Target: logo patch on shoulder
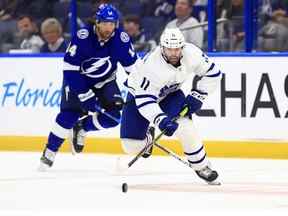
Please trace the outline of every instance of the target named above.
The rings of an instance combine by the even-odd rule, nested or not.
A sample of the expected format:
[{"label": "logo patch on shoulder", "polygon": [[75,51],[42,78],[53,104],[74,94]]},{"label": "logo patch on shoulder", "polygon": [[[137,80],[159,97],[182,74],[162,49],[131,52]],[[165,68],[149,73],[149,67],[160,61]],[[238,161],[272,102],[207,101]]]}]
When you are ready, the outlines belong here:
[{"label": "logo patch on shoulder", "polygon": [[83,39],[87,38],[89,35],[89,33],[87,29],[81,29],[77,31],[77,34],[78,38]]},{"label": "logo patch on shoulder", "polygon": [[121,32],[120,37],[121,41],[125,43],[129,42],[129,35],[125,32]]}]

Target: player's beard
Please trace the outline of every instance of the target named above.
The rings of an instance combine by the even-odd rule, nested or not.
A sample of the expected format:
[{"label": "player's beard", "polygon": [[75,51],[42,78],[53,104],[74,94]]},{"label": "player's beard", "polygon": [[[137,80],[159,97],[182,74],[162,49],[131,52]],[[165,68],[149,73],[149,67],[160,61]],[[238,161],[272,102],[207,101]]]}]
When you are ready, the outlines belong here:
[{"label": "player's beard", "polygon": [[181,58],[182,57],[174,56],[170,56],[169,58],[165,57],[167,58],[169,63],[175,66],[178,65]]},{"label": "player's beard", "polygon": [[110,32],[112,31],[101,31],[98,27],[98,33],[100,37],[100,39],[106,41],[107,40],[112,36],[113,32],[114,31]]}]

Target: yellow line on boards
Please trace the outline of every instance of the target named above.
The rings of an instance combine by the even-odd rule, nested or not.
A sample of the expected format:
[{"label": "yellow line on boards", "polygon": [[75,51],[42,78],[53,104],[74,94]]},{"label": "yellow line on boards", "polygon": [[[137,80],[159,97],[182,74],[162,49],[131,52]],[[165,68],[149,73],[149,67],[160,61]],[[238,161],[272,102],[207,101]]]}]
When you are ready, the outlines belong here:
[{"label": "yellow line on boards", "polygon": [[[288,159],[288,141],[261,141],[257,140],[229,141],[216,141],[211,140],[207,141],[203,141],[209,157],[223,157],[246,158],[261,158],[284,159]],[[0,151],[35,151],[39,152],[43,151],[47,138],[45,137],[4,136],[0,136]],[[91,137],[86,140],[84,152],[91,153],[99,153],[122,154],[123,152],[119,138],[95,138]],[[183,155],[182,147],[178,141],[174,140],[162,140],[159,142],[178,154]],[[61,148],[61,152],[69,152],[70,150],[69,146],[66,141]],[[154,147],[153,154],[158,155],[166,155],[164,153],[155,148]]]}]

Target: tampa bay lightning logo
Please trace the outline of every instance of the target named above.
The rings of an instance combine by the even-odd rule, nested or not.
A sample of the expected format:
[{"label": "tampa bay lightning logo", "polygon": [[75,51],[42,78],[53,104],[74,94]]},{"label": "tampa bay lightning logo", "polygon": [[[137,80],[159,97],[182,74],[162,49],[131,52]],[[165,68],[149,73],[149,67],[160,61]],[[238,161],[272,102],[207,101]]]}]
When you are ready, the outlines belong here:
[{"label": "tampa bay lightning logo", "polygon": [[161,89],[159,95],[159,97],[164,97],[168,95],[168,94],[177,90],[178,90],[178,89],[180,85],[180,83],[177,83],[173,84],[169,86],[166,85],[162,88]]},{"label": "tampa bay lightning logo", "polygon": [[109,73],[112,67],[112,64],[110,60],[110,56],[106,57],[100,58],[91,58],[82,62],[81,67],[82,74],[84,74],[89,77],[94,78],[99,78],[104,76]]}]

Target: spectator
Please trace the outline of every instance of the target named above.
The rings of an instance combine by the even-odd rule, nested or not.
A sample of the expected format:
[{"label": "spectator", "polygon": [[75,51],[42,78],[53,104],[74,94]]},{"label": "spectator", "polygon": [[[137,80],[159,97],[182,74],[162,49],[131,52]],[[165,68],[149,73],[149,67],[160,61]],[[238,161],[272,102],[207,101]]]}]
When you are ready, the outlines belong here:
[{"label": "spectator", "polygon": [[7,20],[12,18],[12,19],[19,15],[20,14],[30,14],[28,15],[35,17],[33,18],[41,19],[52,15],[52,11],[53,5],[57,0],[1,0],[0,3],[0,21]]},{"label": "spectator", "polygon": [[[230,40],[231,42],[230,33],[229,22],[223,22],[217,24],[217,28],[216,49],[222,51],[230,51]],[[227,12],[231,6],[231,4],[230,0],[219,0],[217,1],[216,14],[216,18],[219,19],[223,18],[227,19]]]},{"label": "spectator", "polygon": [[1,0],[0,3],[0,21],[4,21],[12,19],[14,14],[14,11],[17,5],[17,0]]},{"label": "spectator", "polygon": [[0,3],[0,51],[3,52],[8,52],[14,45],[14,35],[17,30],[16,25],[16,20],[14,16],[14,12],[17,4],[17,0],[1,0]]},{"label": "spectator", "polygon": [[262,27],[268,23],[268,21],[270,21],[272,17],[272,13],[279,10],[280,11],[288,11],[288,0],[259,0],[259,13],[260,21],[258,24],[258,26]]},{"label": "spectator", "polygon": [[15,14],[16,13],[17,15],[22,14],[28,14],[34,18],[38,20],[39,19],[47,18],[52,16],[52,12],[53,4],[58,0],[18,0],[18,2]]},{"label": "spectator", "polygon": [[197,46],[201,48],[202,48],[203,44],[203,42],[204,32],[202,27],[195,28],[191,28],[191,27],[199,25],[199,23],[197,19],[191,16],[193,4],[194,0],[177,0],[176,2],[175,9],[176,19],[173,20],[166,25],[166,28],[173,28],[178,27],[182,32],[185,38],[185,41],[192,43]]},{"label": "spectator", "polygon": [[285,10],[283,11],[288,11],[288,0],[271,0],[272,7],[273,11],[280,9]]},{"label": "spectator", "polygon": [[23,15],[18,18],[17,25],[18,31],[17,35],[20,40],[20,44],[19,48],[21,49],[28,50],[32,52],[36,53],[40,51],[40,48],[44,43],[40,36],[39,37],[38,30],[36,24],[32,18],[33,17],[31,17],[27,15]]},{"label": "spectator", "polygon": [[149,16],[153,16],[160,17],[168,21],[172,19],[174,15],[173,7],[174,8],[176,1],[177,0],[140,0],[142,10],[141,13],[141,17]]},{"label": "spectator", "polygon": [[41,33],[45,41],[45,44],[41,47],[40,52],[44,52],[48,53],[55,52],[65,52],[67,47],[67,45],[62,35],[63,34],[62,27],[59,21],[55,18],[49,18],[45,20],[44,21],[41,26]]},{"label": "spectator", "polygon": [[231,4],[231,8],[227,11],[227,17],[231,20],[232,28],[232,49],[233,51],[242,50],[244,49],[244,40],[245,34],[243,24],[243,0],[232,0]]},{"label": "spectator", "polygon": [[[208,2],[208,0],[194,0],[194,5],[197,6],[195,5],[200,6],[206,6]],[[218,0],[217,3],[218,5]]]},{"label": "spectator", "polygon": [[[104,3],[110,3],[110,1],[108,0],[92,0],[90,1],[92,6],[91,5],[93,13],[95,13],[97,10],[99,6],[100,5]],[[66,0],[68,3],[70,0],[69,1]]]},{"label": "spectator", "polygon": [[261,50],[268,51],[287,51],[288,47],[288,20],[286,16],[286,11],[285,11],[281,9],[276,10],[272,12],[271,20],[269,20],[267,24],[260,30],[259,35],[259,45]]},{"label": "spectator", "polygon": [[146,37],[144,29],[140,29],[140,19],[138,16],[134,15],[129,15],[124,18],[124,20],[123,25],[124,29],[128,34],[130,37],[136,51],[143,51],[147,52],[156,47],[156,42],[153,40],[147,40]]},{"label": "spectator", "polygon": [[171,18],[173,15],[173,7],[175,6],[176,0],[156,0],[155,5],[154,15],[157,16],[163,17],[167,19]]}]

